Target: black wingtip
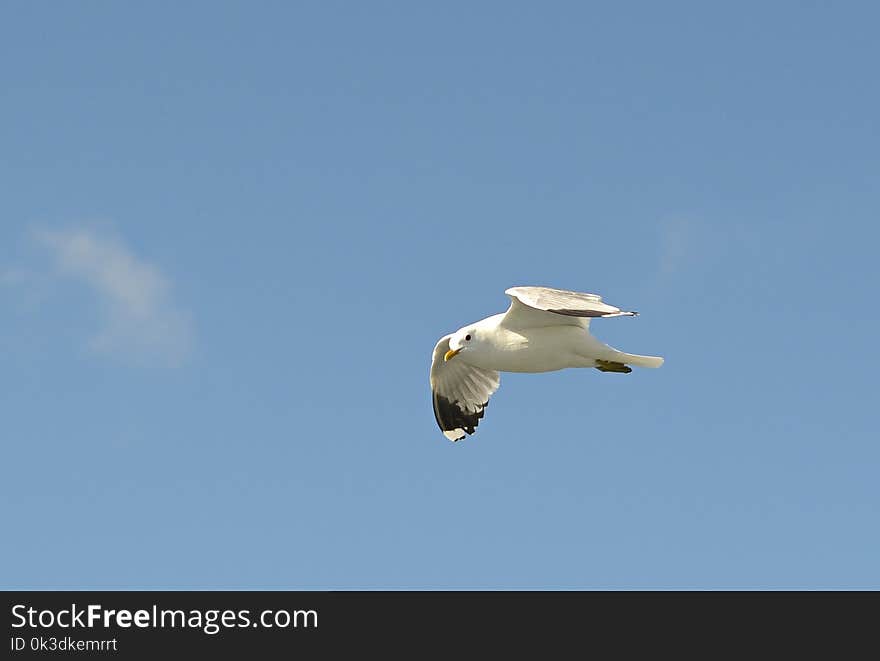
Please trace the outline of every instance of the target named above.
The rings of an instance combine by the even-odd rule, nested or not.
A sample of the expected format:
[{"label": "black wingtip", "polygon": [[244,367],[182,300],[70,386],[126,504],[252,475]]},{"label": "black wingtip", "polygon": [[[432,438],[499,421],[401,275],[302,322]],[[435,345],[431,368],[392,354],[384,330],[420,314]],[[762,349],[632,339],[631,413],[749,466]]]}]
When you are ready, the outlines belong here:
[{"label": "black wingtip", "polygon": [[433,396],[433,407],[438,427],[444,432],[460,429],[464,432],[461,437],[449,440],[457,442],[474,433],[479,422],[484,416],[488,401],[484,402],[477,411],[473,412],[462,408],[457,400],[452,401],[434,391]]}]

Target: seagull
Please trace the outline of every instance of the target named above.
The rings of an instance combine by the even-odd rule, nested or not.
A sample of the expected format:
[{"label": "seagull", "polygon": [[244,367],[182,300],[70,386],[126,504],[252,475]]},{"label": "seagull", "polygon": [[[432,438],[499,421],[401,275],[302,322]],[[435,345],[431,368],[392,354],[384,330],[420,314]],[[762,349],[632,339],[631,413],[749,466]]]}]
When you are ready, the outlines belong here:
[{"label": "seagull", "polygon": [[504,291],[511,300],[508,310],[468,325],[440,339],[433,350],[430,378],[435,418],[445,437],[452,441],[458,441],[475,432],[491,397],[500,385],[500,372],[540,373],[568,368],[592,368],[611,373],[631,373],[629,365],[658,369],[665,360],[661,357],[637,355],[621,352],[603,343],[589,333],[590,318],[599,317],[637,316],[637,312],[628,311],[603,303],[600,295],[536,286],[516,286]]}]

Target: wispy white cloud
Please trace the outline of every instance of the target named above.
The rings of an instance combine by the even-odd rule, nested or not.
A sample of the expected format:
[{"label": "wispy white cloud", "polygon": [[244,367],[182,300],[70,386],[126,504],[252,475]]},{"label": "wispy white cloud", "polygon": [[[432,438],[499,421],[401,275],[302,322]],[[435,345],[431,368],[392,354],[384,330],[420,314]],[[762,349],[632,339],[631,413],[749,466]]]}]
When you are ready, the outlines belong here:
[{"label": "wispy white cloud", "polygon": [[659,274],[666,276],[678,272],[692,262],[701,242],[701,228],[698,223],[683,219],[677,219],[663,223],[661,227],[659,257]]},{"label": "wispy white cloud", "polygon": [[36,240],[48,249],[60,274],[85,284],[98,300],[103,316],[99,330],[89,341],[89,348],[99,353],[117,356],[134,363],[170,366],[179,365],[190,352],[194,337],[191,315],[172,301],[172,283],[156,266],[136,255],[120,238],[92,229],[77,228],[56,231],[40,230],[33,233]]}]

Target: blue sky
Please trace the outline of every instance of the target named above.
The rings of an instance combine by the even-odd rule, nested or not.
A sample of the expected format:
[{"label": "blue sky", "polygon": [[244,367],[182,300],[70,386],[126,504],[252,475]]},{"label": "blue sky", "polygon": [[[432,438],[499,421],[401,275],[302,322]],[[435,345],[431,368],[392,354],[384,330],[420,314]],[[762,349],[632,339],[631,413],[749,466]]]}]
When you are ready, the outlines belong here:
[{"label": "blue sky", "polygon": [[[880,182],[880,102],[876,3],[141,3],[6,3],[0,23],[0,310],[2,586],[33,588],[880,588],[880,447],[876,432]],[[439,336],[507,307],[506,286],[540,284],[594,292],[641,317],[594,321],[594,334],[624,351],[666,356],[664,368],[620,375],[578,369],[539,375],[505,374],[477,434],[453,445],[435,427],[428,386],[430,352]]]}]

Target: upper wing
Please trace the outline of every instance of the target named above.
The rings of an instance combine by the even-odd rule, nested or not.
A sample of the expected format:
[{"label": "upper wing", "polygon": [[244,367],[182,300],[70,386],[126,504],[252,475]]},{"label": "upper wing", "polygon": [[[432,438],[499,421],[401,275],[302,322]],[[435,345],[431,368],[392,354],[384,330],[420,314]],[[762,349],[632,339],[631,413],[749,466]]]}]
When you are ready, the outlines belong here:
[{"label": "upper wing", "polygon": [[544,287],[524,286],[508,288],[505,292],[511,299],[511,304],[502,321],[504,325],[513,328],[521,328],[568,324],[588,327],[590,318],[596,317],[635,316],[636,312],[625,311],[602,302],[601,296],[596,294],[575,292]]},{"label": "upper wing", "polygon": [[455,441],[463,439],[466,434],[473,434],[488,404],[489,397],[497,390],[500,383],[499,372],[475,367],[456,359],[445,361],[444,357],[449,348],[450,334],[440,339],[433,351],[430,379],[435,417],[440,428],[448,439]]}]

